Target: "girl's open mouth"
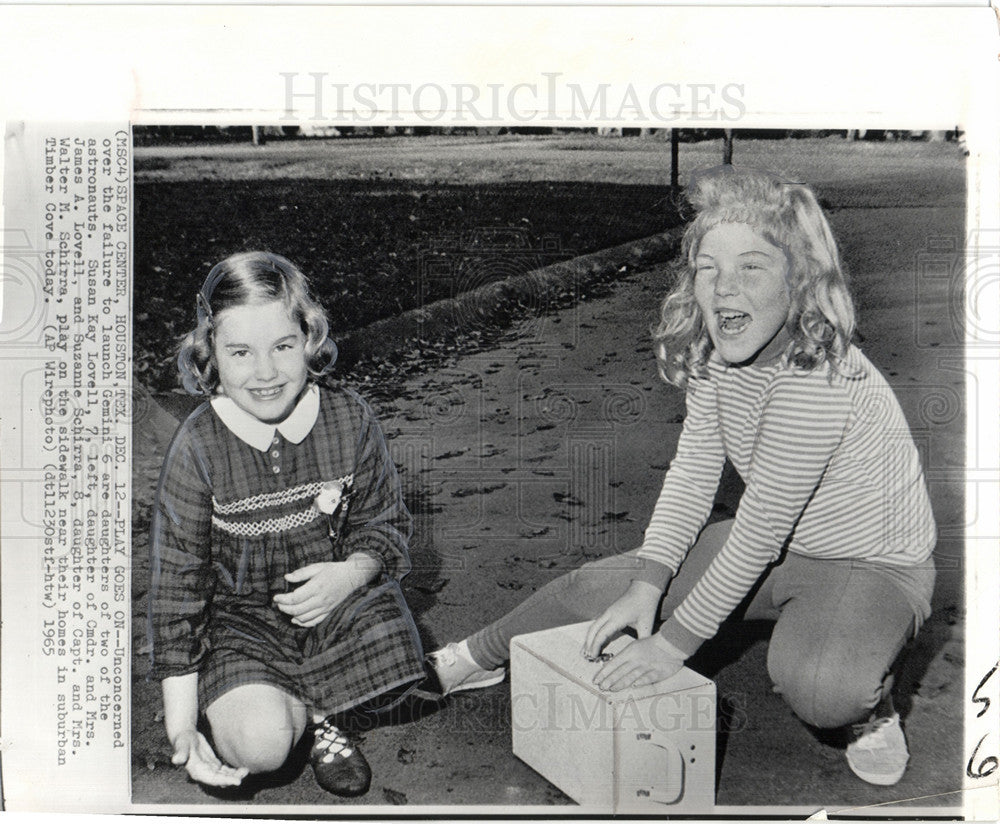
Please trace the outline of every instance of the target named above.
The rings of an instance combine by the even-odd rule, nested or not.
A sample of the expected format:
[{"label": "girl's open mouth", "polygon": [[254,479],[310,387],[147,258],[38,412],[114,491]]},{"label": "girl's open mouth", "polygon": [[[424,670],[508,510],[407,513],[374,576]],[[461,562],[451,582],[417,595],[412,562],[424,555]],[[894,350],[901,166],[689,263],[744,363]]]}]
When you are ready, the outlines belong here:
[{"label": "girl's open mouth", "polygon": [[248,389],[248,391],[252,396],[258,400],[265,401],[274,399],[281,395],[284,387],[282,385],[277,387],[262,389]]},{"label": "girl's open mouth", "polygon": [[720,331],[728,335],[738,335],[748,326],[751,321],[751,316],[747,313],[731,310],[722,310],[717,313],[717,320]]}]

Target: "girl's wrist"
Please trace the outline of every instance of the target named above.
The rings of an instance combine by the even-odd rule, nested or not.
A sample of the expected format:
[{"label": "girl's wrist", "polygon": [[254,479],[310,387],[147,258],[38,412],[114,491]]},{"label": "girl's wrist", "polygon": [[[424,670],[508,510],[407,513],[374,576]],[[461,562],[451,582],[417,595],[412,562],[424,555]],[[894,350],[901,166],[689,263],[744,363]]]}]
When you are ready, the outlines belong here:
[{"label": "girl's wrist", "polygon": [[663,591],[654,584],[641,578],[633,578],[630,584],[630,589],[647,597],[654,597],[658,600],[662,597]]},{"label": "girl's wrist", "polygon": [[163,692],[163,718],[166,735],[172,746],[182,736],[187,733],[196,733],[199,716],[198,695],[198,672],[177,676],[171,676],[164,679],[161,684]]},{"label": "girl's wrist", "polygon": [[657,632],[652,635],[654,644],[661,650],[675,659],[683,662],[688,658],[688,654],[681,650],[665,638],[661,633]]},{"label": "girl's wrist", "polygon": [[176,747],[177,743],[184,735],[191,734],[197,735],[197,731],[196,727],[185,727],[183,728],[172,732],[172,734],[168,733],[168,740],[172,747]]},{"label": "girl's wrist", "polygon": [[366,586],[376,577],[381,567],[381,561],[368,552],[355,552],[347,558],[350,582],[354,590]]},{"label": "girl's wrist", "polygon": [[667,565],[648,557],[641,557],[642,566],[636,570],[632,577],[632,581],[642,581],[658,589],[661,595],[666,590],[667,584],[675,572]]}]

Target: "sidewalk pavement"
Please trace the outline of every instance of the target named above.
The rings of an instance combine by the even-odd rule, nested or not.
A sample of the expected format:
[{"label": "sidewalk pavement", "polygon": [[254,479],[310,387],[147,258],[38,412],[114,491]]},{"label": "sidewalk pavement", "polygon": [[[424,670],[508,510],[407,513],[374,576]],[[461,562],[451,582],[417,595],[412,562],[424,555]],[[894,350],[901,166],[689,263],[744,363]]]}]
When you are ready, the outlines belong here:
[{"label": "sidewalk pavement", "polygon": [[[489,350],[461,356],[407,380],[396,397],[376,404],[414,511],[413,570],[405,589],[428,649],[465,636],[516,605],[545,582],[589,559],[624,551],[638,545],[681,429],[684,396],[657,379],[648,330],[668,281],[665,269],[655,268],[631,274],[604,297],[519,323]],[[766,628],[754,626],[720,640],[696,664],[717,682],[723,731],[719,733],[717,800],[718,805],[789,805],[832,810],[906,801],[921,808],[955,804],[961,782],[963,661],[961,576],[963,374],[953,362],[961,363],[961,332],[950,325],[948,281],[919,279],[914,262],[930,236],[962,232],[962,209],[842,210],[831,215],[859,296],[863,348],[896,388],[924,458],[942,540],[937,553],[941,568],[932,617],[919,636],[902,681],[912,697],[903,706],[912,756],[906,777],[894,788],[870,787],[849,773],[841,744],[808,731],[771,690],[766,671]],[[436,709],[367,731],[361,745],[375,772],[371,791],[364,798],[344,802],[321,791],[301,763],[249,795],[207,794],[172,766],[158,716],[159,686],[140,683],[146,662],[136,659],[133,797],[138,804],[187,804],[264,805],[304,804],[340,813],[344,805],[446,805],[449,812],[527,812],[521,805],[546,805],[546,813],[574,813],[571,801],[511,754],[509,682],[483,691],[460,694]],[[721,517],[737,502],[731,493],[716,506]],[[146,601],[137,589],[137,615]]]}]

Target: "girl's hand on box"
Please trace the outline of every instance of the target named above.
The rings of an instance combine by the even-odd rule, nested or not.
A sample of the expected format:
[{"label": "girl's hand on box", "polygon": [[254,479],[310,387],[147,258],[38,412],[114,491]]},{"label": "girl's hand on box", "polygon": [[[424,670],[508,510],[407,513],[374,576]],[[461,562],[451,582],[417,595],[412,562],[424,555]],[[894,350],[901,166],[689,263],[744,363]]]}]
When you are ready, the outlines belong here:
[{"label": "girl's hand on box", "polygon": [[192,779],[197,782],[212,786],[238,786],[249,772],[248,768],[236,768],[223,764],[203,735],[196,730],[187,730],[178,734],[173,743],[172,763],[178,766],[183,765]]},{"label": "girl's hand on box", "polygon": [[683,654],[666,641],[658,636],[652,636],[637,640],[627,646],[597,672],[593,680],[600,689],[614,691],[656,683],[670,677],[678,672],[683,666],[685,658]]},{"label": "girl's hand on box", "polygon": [[352,557],[342,562],[322,562],[307,565],[284,575],[285,579],[291,583],[302,583],[295,591],[274,596],[273,601],[277,608],[291,617],[293,624],[304,627],[317,626],[343,601],[356,589],[368,583],[374,575],[376,564],[370,556],[364,556],[361,562]]},{"label": "girl's hand on box", "polygon": [[632,581],[626,593],[606,609],[588,628],[584,644],[583,654],[592,658],[598,656],[609,638],[627,626],[633,626],[639,638],[648,637],[651,633],[656,613],[663,594],[655,585],[642,581]]}]

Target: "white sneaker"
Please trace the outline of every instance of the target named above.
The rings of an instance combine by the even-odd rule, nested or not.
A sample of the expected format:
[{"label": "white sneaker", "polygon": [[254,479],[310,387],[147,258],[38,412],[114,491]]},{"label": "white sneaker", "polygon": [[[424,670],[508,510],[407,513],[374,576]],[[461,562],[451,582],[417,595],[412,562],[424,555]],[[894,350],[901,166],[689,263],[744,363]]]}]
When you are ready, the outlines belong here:
[{"label": "white sneaker", "polygon": [[855,739],[847,745],[846,756],[850,768],[858,777],[871,784],[890,786],[895,784],[903,777],[909,757],[906,740],[901,726],[898,712],[888,717],[875,718],[864,724],[853,725]]},{"label": "white sneaker", "polygon": [[440,684],[443,696],[462,691],[485,688],[503,682],[505,675],[505,667],[489,670],[481,668],[472,657],[466,641],[449,643],[443,648],[428,655],[428,661],[433,668]]}]

